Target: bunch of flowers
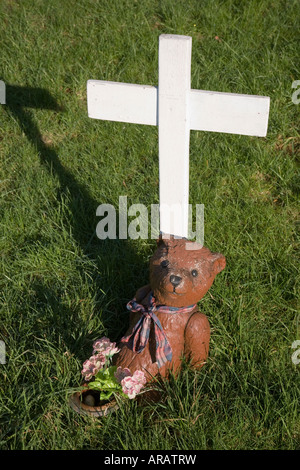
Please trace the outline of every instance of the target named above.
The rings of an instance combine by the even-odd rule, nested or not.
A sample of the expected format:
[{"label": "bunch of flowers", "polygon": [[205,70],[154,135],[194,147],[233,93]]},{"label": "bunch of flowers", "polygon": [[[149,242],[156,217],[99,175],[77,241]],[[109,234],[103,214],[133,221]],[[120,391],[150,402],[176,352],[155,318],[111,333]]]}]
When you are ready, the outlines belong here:
[{"label": "bunch of flowers", "polygon": [[142,371],[138,370],[132,374],[128,368],[123,368],[110,365],[111,363],[112,356],[120,351],[116,346],[116,343],[112,343],[108,338],[103,337],[93,342],[93,355],[87,360],[83,364],[82,374],[86,381],[90,381],[87,386],[91,389],[100,391],[101,395],[101,399],[109,399],[114,394],[119,394],[127,397],[131,399],[135,398],[140,392],[146,383],[146,379],[144,374]]},{"label": "bunch of flowers", "polygon": [[140,393],[141,389],[143,388],[146,383],[146,379],[144,374],[141,370],[134,371],[133,376],[128,368],[123,369],[119,366],[114,373],[117,382],[121,384],[123,393],[128,396],[129,399],[135,398],[136,395]]},{"label": "bunch of flowers", "polygon": [[93,343],[93,355],[87,360],[83,364],[82,374],[87,381],[91,380],[94,375],[95,377],[97,373],[106,366],[109,366],[110,360],[114,354],[116,354],[120,350],[116,347],[116,343],[112,343],[108,338],[104,337],[97,340]]}]

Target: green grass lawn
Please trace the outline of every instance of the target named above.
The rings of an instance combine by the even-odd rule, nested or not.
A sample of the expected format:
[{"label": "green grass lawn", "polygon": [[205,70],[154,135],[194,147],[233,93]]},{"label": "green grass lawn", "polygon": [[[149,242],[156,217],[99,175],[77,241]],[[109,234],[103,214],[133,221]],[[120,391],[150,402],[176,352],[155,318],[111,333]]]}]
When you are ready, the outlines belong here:
[{"label": "green grass lawn", "polygon": [[[300,339],[299,288],[297,225],[299,218],[299,105],[292,102],[292,83],[299,78],[299,25],[300,5],[297,0],[202,1],[198,0],[50,0],[2,0],[0,4],[0,77],[7,85],[7,105],[0,105],[0,249],[1,255],[0,338],[6,345],[6,364],[0,364],[0,449],[196,450],[201,449],[300,449],[299,388],[300,364],[292,363],[292,342]],[[155,247],[155,240],[99,240],[94,232],[97,226],[96,207],[105,202],[118,207],[119,196],[128,196],[128,205],[141,202],[147,206],[158,202],[158,137],[156,127],[91,120],[87,117],[86,80],[96,79],[158,85],[158,36],[165,33],[192,36],[192,88],[271,96],[268,137],[261,138],[192,131],[190,150],[190,202],[205,204],[205,246],[226,256],[227,266],[198,306],[208,315],[212,332],[209,359],[200,373],[185,366],[179,378],[169,381],[162,402],[142,408],[133,401],[105,419],[94,420],[76,414],[67,403],[72,390],[80,385],[82,363],[90,354],[93,340],[107,334],[113,342],[122,336],[127,324],[126,304],[138,288],[148,282],[148,261]]]}]

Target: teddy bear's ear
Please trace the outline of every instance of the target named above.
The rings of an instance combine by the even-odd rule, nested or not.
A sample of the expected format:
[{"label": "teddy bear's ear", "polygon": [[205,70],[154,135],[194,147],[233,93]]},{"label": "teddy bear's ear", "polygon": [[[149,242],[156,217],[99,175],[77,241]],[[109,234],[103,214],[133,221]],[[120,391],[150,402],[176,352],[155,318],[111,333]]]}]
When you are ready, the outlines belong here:
[{"label": "teddy bear's ear", "polygon": [[225,267],[226,265],[226,260],[225,256],[220,253],[213,253],[213,263],[216,274],[220,273]]}]

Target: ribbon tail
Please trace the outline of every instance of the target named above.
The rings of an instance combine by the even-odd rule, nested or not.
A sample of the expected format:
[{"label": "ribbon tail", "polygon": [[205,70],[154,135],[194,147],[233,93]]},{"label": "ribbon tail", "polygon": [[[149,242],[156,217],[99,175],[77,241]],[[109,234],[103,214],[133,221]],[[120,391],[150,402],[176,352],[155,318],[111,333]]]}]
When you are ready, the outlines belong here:
[{"label": "ribbon tail", "polygon": [[130,334],[128,336],[124,336],[120,341],[124,343],[128,343],[128,347],[134,352],[139,353],[144,349],[148,341],[150,328],[149,324],[151,320],[151,318],[147,316],[142,316],[137,323]]},{"label": "ribbon tail", "polygon": [[167,362],[172,360],[172,350],[165,333],[158,318],[153,313],[153,318],[155,326],[156,346],[156,360],[159,368],[160,368]]}]

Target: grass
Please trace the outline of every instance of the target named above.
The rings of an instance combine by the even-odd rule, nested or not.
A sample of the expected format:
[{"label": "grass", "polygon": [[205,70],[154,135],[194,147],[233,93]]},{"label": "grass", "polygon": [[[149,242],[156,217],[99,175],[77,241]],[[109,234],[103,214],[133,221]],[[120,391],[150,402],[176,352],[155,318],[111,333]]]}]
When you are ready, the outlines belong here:
[{"label": "grass", "polygon": [[[209,1],[134,0],[22,1],[2,0],[0,7],[0,78],[7,84],[7,105],[0,107],[1,262],[0,319],[0,339],[6,343],[7,363],[0,365],[0,449],[192,450],[199,449],[300,449],[299,394],[299,366],[291,361],[293,341],[300,339],[298,250],[299,190],[299,105],[292,103],[292,83],[299,78],[299,2],[291,0]],[[210,249],[224,253],[228,264],[199,305],[209,318],[212,332],[209,360],[201,372],[195,372],[185,365],[179,378],[171,380],[161,402],[141,409],[130,402],[114,415],[95,421],[75,414],[68,406],[68,395],[81,383],[81,364],[90,354],[92,342],[104,334],[116,341],[127,325],[126,303],[148,279],[148,260],[154,249],[155,240],[99,240],[95,235],[97,206],[106,202],[118,207],[119,196],[128,196],[128,205],[141,202],[147,206],[158,202],[157,128],[92,120],[87,117],[86,83],[89,78],[157,85],[158,36],[163,33],[193,36],[192,66],[192,88],[271,96],[271,108],[267,138],[258,138],[192,131],[190,151],[190,203],[205,203],[205,243]]]}]

